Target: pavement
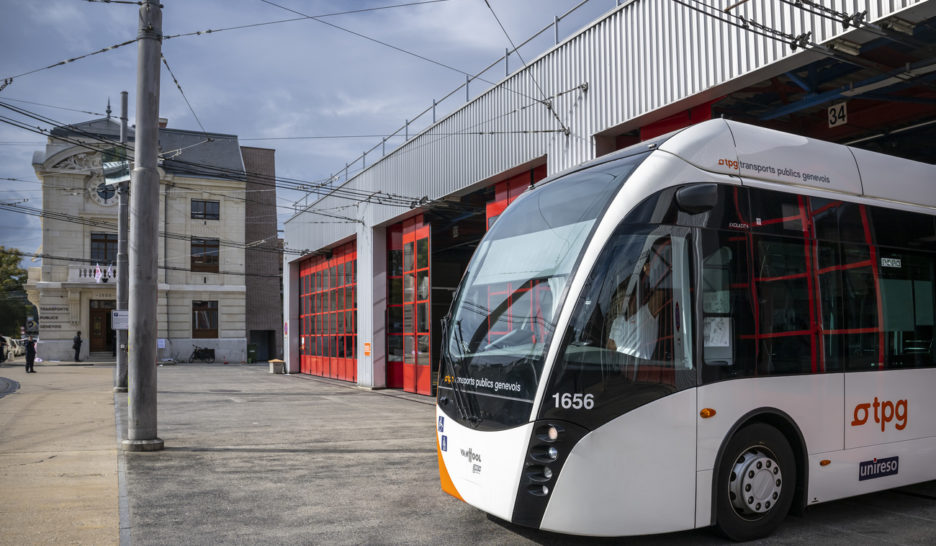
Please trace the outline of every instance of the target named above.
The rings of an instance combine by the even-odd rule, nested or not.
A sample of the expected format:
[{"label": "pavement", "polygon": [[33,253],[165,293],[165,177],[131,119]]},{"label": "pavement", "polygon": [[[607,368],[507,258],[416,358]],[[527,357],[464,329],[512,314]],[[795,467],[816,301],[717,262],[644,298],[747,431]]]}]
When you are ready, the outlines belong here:
[{"label": "pavement", "polygon": [[4,364],[0,373],[0,436],[0,544],[117,544],[119,520],[118,507],[117,445],[115,439],[112,381],[113,368],[36,365],[37,374],[26,374],[22,363],[14,368]]},{"label": "pavement", "polygon": [[[117,449],[126,432],[127,394],[112,393],[113,363],[43,363],[36,365],[37,374],[25,374],[21,363],[0,365],[0,545],[45,544],[136,545],[165,544],[618,544],[624,539],[594,539],[564,536],[522,528],[493,518],[441,492],[436,465],[433,400],[392,390],[367,390],[344,382],[307,376],[270,374],[268,364],[179,364],[158,367],[158,431],[166,446],[162,452],[128,453]],[[933,544],[936,540],[936,481],[920,485],[811,507],[803,517],[789,517],[775,535],[758,544]],[[724,544],[708,529],[654,536],[626,538],[628,544]]]}]

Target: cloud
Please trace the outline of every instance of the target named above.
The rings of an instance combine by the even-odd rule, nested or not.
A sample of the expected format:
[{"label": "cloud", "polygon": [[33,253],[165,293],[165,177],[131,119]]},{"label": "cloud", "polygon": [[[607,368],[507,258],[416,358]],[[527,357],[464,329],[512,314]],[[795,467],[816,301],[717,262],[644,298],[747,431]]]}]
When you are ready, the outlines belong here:
[{"label": "cloud", "polygon": [[[291,13],[256,0],[189,0],[163,3],[163,32],[169,35],[212,29],[213,33],[164,40],[162,49],[193,110],[208,131],[251,137],[285,137],[323,135],[386,134],[396,130],[464,82],[463,70],[474,73],[502,55],[508,42],[483,0],[458,0],[326,18],[327,21],[455,68],[446,68],[315,21],[298,21],[231,30],[217,30],[296,17]],[[137,34],[137,6],[62,0],[0,0],[0,70],[0,77],[14,75],[131,39]],[[130,120],[135,119],[137,45],[132,45],[19,78],[0,95],[102,114],[108,97],[117,116],[120,90],[130,92]],[[275,148],[278,175],[315,182],[341,170],[366,150],[379,146],[368,158],[379,156],[380,138],[360,139],[244,141],[244,145]],[[578,4],[580,0],[489,0],[516,44],[553,21],[553,17]],[[198,124],[165,68],[161,68],[160,114],[175,128],[199,130]],[[293,9],[317,14],[395,4],[403,0],[274,0]],[[32,152],[45,146],[0,146],[0,177],[36,178],[31,165]],[[86,121],[97,115],[26,104],[27,108],[63,123]],[[611,0],[592,0],[583,7],[577,20],[588,21],[613,7]],[[0,124],[0,140],[44,140],[37,135]],[[461,91],[438,107],[439,118],[465,103]],[[552,44],[551,30],[523,55],[530,59]],[[23,224],[21,215],[0,214],[0,226]],[[431,121],[431,112],[413,123],[411,135]],[[483,77],[496,82],[504,75],[500,65]],[[280,196],[292,201],[301,194],[280,189]],[[571,18],[560,27],[564,35],[574,30]],[[489,85],[473,82],[472,97]],[[3,229],[0,244],[15,235]],[[403,139],[387,143],[388,152]],[[22,248],[38,247],[38,227],[35,242]],[[9,189],[7,183],[0,181],[0,190]]]}]

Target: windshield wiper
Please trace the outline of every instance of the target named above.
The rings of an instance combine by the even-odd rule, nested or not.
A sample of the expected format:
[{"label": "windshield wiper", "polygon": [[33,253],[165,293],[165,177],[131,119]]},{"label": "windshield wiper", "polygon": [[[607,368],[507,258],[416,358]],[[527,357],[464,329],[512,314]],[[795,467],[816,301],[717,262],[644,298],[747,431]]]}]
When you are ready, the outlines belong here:
[{"label": "windshield wiper", "polygon": [[[454,361],[449,348],[448,334],[450,317],[446,316],[442,321],[442,351],[443,369],[449,372],[445,375],[450,379],[450,385],[453,395],[453,400],[460,419],[471,424],[480,423],[480,418],[471,413],[468,397],[464,392],[459,384],[455,370]],[[455,342],[459,344],[459,348],[461,349],[460,321],[456,321],[454,335],[456,337]],[[442,396],[441,402],[446,402]]]}]

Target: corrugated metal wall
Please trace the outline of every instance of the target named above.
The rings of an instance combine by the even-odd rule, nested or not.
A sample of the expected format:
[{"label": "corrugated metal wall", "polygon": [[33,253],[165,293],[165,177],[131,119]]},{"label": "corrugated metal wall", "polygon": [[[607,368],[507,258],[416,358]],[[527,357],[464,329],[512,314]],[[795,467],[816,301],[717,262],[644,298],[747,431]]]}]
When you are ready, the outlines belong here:
[{"label": "corrugated metal wall", "polygon": [[[541,56],[351,179],[343,187],[372,192],[379,190],[416,199],[425,196],[431,199],[443,197],[498,175],[514,167],[546,156],[551,174],[594,158],[594,135],[658,111],[660,118],[668,114],[667,107],[680,110],[746,84],[745,77],[760,79],[772,68],[778,73],[789,69],[784,60],[803,65],[817,58],[817,53],[792,52],[785,41],[768,38],[715,19],[734,19],[710,7],[716,0],[635,0],[621,6]],[[776,0],[751,0],[731,12],[793,36],[812,30],[813,42],[823,43],[843,33],[842,24]],[[321,223],[335,220],[308,212],[298,214],[286,223],[287,247],[318,249],[355,234],[356,223]],[[823,4],[848,13],[866,9],[872,23],[927,0],[837,0]],[[408,207],[364,204],[341,213],[358,218],[367,226],[380,225],[408,212]],[[326,197],[311,207],[325,210],[352,204],[346,198]],[[550,96],[554,114],[540,101]],[[569,128],[570,134],[550,132],[563,128]],[[588,83],[587,92],[575,88]]]}]

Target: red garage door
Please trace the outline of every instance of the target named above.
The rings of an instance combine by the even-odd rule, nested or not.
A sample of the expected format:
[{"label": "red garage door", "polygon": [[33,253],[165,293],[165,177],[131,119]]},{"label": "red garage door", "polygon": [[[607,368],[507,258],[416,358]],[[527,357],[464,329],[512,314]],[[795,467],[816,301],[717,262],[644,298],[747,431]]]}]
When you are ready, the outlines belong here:
[{"label": "red garage door", "polygon": [[331,256],[316,256],[300,263],[300,338],[301,372],[309,374],[356,382],[356,344],[357,340],[356,323],[356,244],[352,242],[332,250]]}]

